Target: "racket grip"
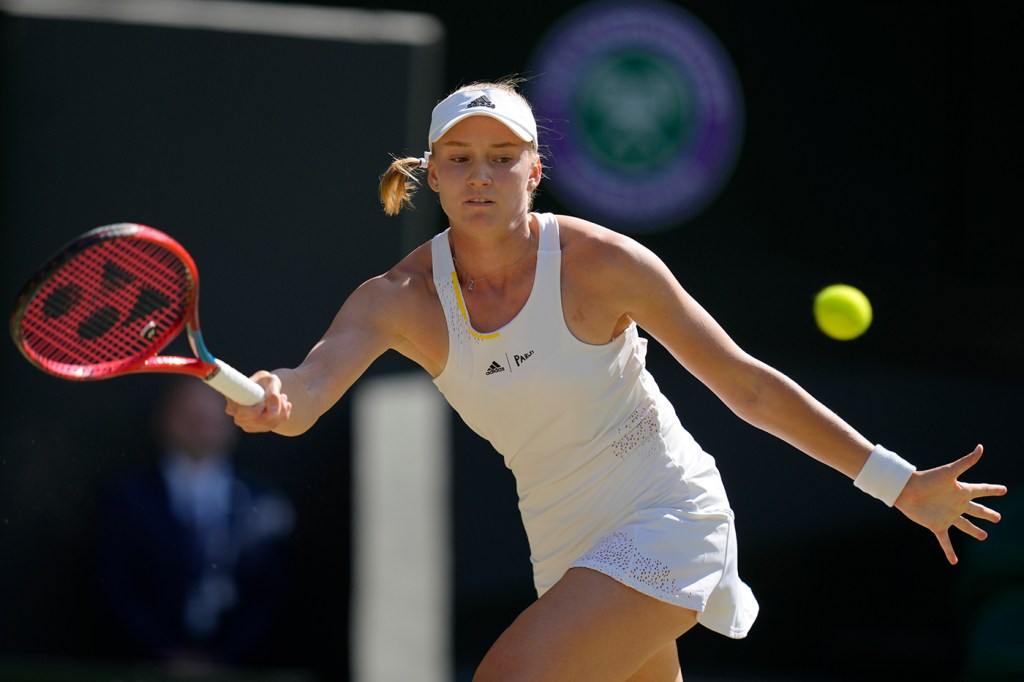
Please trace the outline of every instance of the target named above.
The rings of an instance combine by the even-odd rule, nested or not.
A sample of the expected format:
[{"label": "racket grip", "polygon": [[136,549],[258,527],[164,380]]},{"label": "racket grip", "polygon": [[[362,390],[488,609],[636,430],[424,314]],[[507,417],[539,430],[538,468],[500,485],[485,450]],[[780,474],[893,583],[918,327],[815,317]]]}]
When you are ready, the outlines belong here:
[{"label": "racket grip", "polygon": [[219,370],[205,382],[211,387],[239,404],[247,406],[256,405],[264,400],[264,391],[261,386],[229,365],[220,360],[215,360]]}]

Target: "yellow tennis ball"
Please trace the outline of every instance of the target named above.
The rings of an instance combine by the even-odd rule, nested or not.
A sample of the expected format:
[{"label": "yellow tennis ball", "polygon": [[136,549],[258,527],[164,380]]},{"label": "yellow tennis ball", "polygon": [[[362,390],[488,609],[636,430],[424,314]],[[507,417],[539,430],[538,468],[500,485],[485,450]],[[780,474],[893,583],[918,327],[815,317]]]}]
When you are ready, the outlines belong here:
[{"label": "yellow tennis ball", "polygon": [[813,310],[818,327],[824,333],[835,340],[850,340],[858,337],[866,331],[872,322],[873,313],[870,301],[858,288],[844,284],[836,284],[824,288],[815,296]]}]

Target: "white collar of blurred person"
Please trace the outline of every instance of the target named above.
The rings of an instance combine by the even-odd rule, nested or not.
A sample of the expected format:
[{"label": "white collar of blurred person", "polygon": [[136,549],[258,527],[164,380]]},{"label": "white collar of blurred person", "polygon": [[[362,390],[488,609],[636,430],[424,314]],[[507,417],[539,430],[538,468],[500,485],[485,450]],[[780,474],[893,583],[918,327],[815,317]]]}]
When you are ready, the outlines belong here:
[{"label": "white collar of blurred person", "polygon": [[169,452],[161,459],[161,468],[167,488],[172,508],[179,519],[186,522],[208,521],[228,514],[231,506],[231,494],[234,481],[234,472],[230,456],[216,454],[197,459],[179,450]]}]

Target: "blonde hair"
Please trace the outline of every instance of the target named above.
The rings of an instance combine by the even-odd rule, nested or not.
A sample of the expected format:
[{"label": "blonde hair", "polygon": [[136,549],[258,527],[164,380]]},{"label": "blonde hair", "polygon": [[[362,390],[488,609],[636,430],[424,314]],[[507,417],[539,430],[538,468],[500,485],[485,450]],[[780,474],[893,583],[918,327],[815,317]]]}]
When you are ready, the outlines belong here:
[{"label": "blonde hair", "polygon": [[[392,162],[381,177],[379,184],[379,198],[387,215],[391,216],[396,215],[404,208],[414,208],[412,198],[421,183],[415,172],[426,169],[422,159],[415,157],[394,157]],[[501,89],[515,96],[532,110],[528,101],[518,92],[518,87],[525,79],[517,77],[507,77],[494,82],[475,82],[461,87],[449,94],[468,90],[487,89]],[[537,142],[535,139],[531,144],[532,150],[540,158]],[[534,192],[530,192],[531,205]]]},{"label": "blonde hair", "polygon": [[414,172],[422,168],[421,159],[414,157],[397,158],[396,157],[381,177],[379,185],[379,197],[386,214],[390,216],[396,215],[404,208],[413,208],[412,197],[421,184]]}]

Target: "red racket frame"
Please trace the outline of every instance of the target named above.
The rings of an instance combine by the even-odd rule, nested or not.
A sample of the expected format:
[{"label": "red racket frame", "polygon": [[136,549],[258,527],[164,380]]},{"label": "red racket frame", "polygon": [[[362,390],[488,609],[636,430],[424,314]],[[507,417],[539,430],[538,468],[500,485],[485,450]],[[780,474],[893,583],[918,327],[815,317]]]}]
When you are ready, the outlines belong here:
[{"label": "red racket frame", "polygon": [[[203,343],[198,318],[199,275],[195,262],[181,244],[161,231],[141,224],[121,223],[94,229],[73,240],[52,257],[26,285],[19,296],[10,323],[12,338],[26,359],[41,370],[66,379],[93,380],[140,372],[160,372],[186,374],[209,380],[220,368]],[[96,279],[107,276],[98,272],[98,261],[111,256],[122,258],[121,249],[133,254],[150,279],[158,277],[181,286],[181,301],[175,301],[172,310],[159,316],[159,321],[139,316],[134,327],[106,332],[95,339],[76,339],[79,352],[62,352],[61,341],[70,335],[72,325],[81,329],[88,321],[81,310],[73,314],[49,315],[43,310],[59,287],[91,286],[93,290],[107,286]],[[102,356],[104,337],[112,333],[117,336],[136,335],[126,355],[94,362],[82,359],[95,349]],[[157,356],[183,329],[187,329],[190,345],[197,357]],[[70,308],[88,307],[89,301],[73,302]]]}]

